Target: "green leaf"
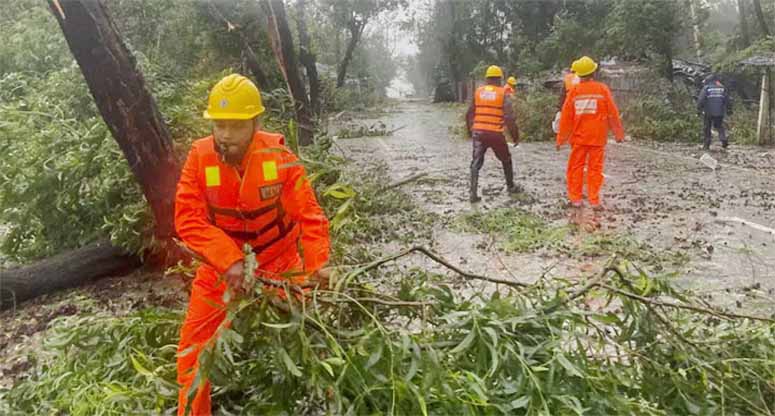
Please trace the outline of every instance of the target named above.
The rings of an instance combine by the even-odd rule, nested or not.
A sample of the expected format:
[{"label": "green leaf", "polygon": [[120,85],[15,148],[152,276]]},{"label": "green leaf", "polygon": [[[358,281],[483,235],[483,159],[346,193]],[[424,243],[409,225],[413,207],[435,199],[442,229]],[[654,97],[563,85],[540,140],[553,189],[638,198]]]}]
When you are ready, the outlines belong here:
[{"label": "green leaf", "polygon": [[526,407],[529,403],[531,398],[529,397],[531,396],[523,396],[515,400],[510,403],[512,410]]},{"label": "green leaf", "polygon": [[605,314],[595,314],[591,315],[591,318],[602,323],[610,325],[616,325],[621,322],[620,318],[614,313],[609,313]]},{"label": "green leaf", "polygon": [[365,366],[366,370],[374,366],[381,359],[384,347],[384,344],[379,344],[378,348],[371,354],[370,355]]},{"label": "green leaf", "polygon": [[279,349],[279,353],[282,360],[285,366],[290,373],[296,377],[301,377],[302,374],[285,349]]},{"label": "green leaf", "polygon": [[560,353],[555,356],[556,361],[567,371],[572,375],[578,377],[583,378],[584,376],[580,370],[575,366],[561,353]]},{"label": "green leaf", "polygon": [[335,375],[332,366],[328,363],[324,361],[319,362],[332,378],[336,376]]},{"label": "green leaf", "polygon": [[327,359],[326,358],[325,362],[334,366],[341,366],[345,364],[347,362],[343,359],[338,357],[331,357]]},{"label": "green leaf", "polygon": [[469,349],[476,337],[476,331],[471,330],[467,335],[462,342],[449,352],[449,353],[453,355],[457,355]]},{"label": "green leaf", "polygon": [[154,377],[154,375],[151,371],[147,369],[136,359],[134,355],[130,355],[130,358],[134,368],[140,374],[147,377]]},{"label": "green leaf", "polygon": [[324,196],[329,196],[338,199],[347,199],[351,198],[355,195],[355,191],[348,185],[340,183],[335,183],[325,190]]},{"label": "green leaf", "polygon": [[295,323],[281,323],[275,324],[273,323],[261,322],[261,324],[267,327],[275,329],[286,329],[297,326],[297,324]]}]

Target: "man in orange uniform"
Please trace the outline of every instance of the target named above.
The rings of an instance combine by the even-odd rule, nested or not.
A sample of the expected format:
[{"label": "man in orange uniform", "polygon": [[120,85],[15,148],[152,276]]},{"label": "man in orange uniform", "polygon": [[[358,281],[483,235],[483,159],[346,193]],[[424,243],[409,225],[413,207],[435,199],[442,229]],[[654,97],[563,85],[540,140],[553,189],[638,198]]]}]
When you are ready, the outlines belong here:
[{"label": "man in orange uniform", "polygon": [[572,207],[582,207],[582,194],[585,166],[587,169],[587,187],[589,202],[593,209],[597,210],[601,209],[600,198],[600,189],[603,182],[603,171],[608,131],[612,130],[617,142],[624,141],[624,133],[619,113],[609,89],[605,84],[592,80],[598,66],[590,57],[583,57],[574,63],[574,71],[580,78],[580,82],[569,91],[561,112],[559,131],[557,135],[557,150],[569,141],[572,146],[567,168],[567,180],[568,196]]},{"label": "man in orange uniform", "polygon": [[515,144],[519,143],[519,134],[512,109],[511,100],[506,98],[506,91],[501,85],[503,74],[501,68],[493,65],[486,70],[486,84],[475,91],[473,100],[466,115],[467,130],[473,141],[473,155],[470,170],[471,175],[470,192],[470,200],[473,204],[482,200],[478,195],[478,178],[480,169],[483,165],[486,152],[491,147],[502,164],[508,193],[518,193],[522,190],[514,184],[513,178],[514,174],[511,156],[504,134],[504,126],[507,127]]},{"label": "man in orange uniform", "polygon": [[[294,282],[299,283],[311,274],[317,273],[329,259],[328,221],[316,200],[314,192],[296,156],[285,147],[282,135],[262,131],[258,117],[265,110],[257,87],[244,76],[232,74],[219,81],[211,91],[204,117],[213,121],[213,135],[194,142],[182,171],[176,195],[175,220],[176,230],[184,243],[204,260],[193,281],[189,307],[181,329],[181,337],[178,349],[179,415],[183,415],[187,406],[187,396],[197,371],[199,353],[225,319],[223,296],[228,287],[237,293],[243,290],[244,272],[244,244],[250,244],[258,262],[257,275],[274,279],[283,279],[295,274]],[[190,406],[191,415],[211,415],[210,386],[208,382],[199,388]],[[302,249],[303,257],[299,254],[298,246]]]},{"label": "man in orange uniform", "polygon": [[517,83],[517,82],[516,78],[512,76],[508,78],[507,82],[505,87],[504,87],[506,95],[509,95],[513,97],[515,94],[515,90]]}]

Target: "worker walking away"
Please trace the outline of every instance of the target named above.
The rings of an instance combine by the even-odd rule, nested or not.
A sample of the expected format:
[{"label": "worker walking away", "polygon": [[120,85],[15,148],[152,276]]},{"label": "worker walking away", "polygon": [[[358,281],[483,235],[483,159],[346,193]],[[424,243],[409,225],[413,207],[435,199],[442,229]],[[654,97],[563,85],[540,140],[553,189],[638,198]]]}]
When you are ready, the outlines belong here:
[{"label": "worker walking away", "polygon": [[563,74],[563,80],[561,88],[560,98],[558,107],[559,111],[557,112],[552,124],[553,132],[558,134],[559,128],[559,121],[561,117],[561,111],[566,99],[568,92],[572,90],[574,86],[580,82],[580,78],[574,73],[572,65],[570,70],[565,70]]},{"label": "worker walking away", "polygon": [[600,191],[602,185],[606,143],[609,130],[613,131],[616,141],[621,142],[625,139],[619,113],[608,87],[604,84],[593,79],[599,65],[588,57],[582,57],[574,63],[574,71],[581,81],[569,91],[562,110],[556,146],[558,151],[565,143],[570,142],[571,150],[567,167],[567,191],[571,207],[579,209],[582,205],[582,191],[586,168],[586,175],[588,198],[591,207],[596,210],[601,210]]},{"label": "worker walking away", "polygon": [[731,98],[728,91],[722,83],[717,75],[713,74],[706,79],[697,101],[698,110],[704,117],[704,143],[703,147],[706,151],[710,149],[711,139],[711,127],[717,130],[723,149],[728,149],[728,142],[726,132],[724,125],[724,116],[727,114],[732,115],[732,105]]},{"label": "worker walking away", "polygon": [[255,254],[259,269],[255,271],[257,276],[278,280],[288,279],[295,284],[301,283],[311,276],[322,277],[325,273],[320,271],[328,260],[330,247],[328,221],[316,200],[314,192],[297,157],[283,145],[283,136],[262,131],[259,116],[265,111],[258,88],[249,79],[233,73],[219,81],[211,91],[204,118],[212,120],[212,135],[194,142],[183,167],[177,189],[175,205],[175,224],[177,232],[185,245],[203,260],[193,281],[189,306],[181,328],[177,364],[177,377],[180,385],[178,414],[183,416],[188,405],[191,415],[211,415],[210,384],[204,382],[197,390],[190,405],[187,398],[199,366],[199,354],[225,319],[223,296],[228,287],[235,295],[244,290],[244,247],[247,243]]},{"label": "worker walking away", "polygon": [[479,172],[484,162],[485,155],[488,148],[492,148],[502,165],[508,193],[519,193],[522,189],[514,185],[514,174],[511,156],[503,129],[508,128],[514,143],[519,144],[519,135],[512,108],[511,100],[507,99],[505,88],[501,86],[503,74],[501,68],[493,65],[486,69],[486,85],[478,88],[475,92],[466,117],[467,130],[473,140],[473,155],[470,170],[471,177],[470,186],[470,200],[473,204],[482,200],[478,195],[478,184]]},{"label": "worker walking away", "polygon": [[510,95],[514,99],[516,90],[517,80],[514,76],[512,76],[508,78],[508,79],[505,87],[504,87],[506,95]]}]

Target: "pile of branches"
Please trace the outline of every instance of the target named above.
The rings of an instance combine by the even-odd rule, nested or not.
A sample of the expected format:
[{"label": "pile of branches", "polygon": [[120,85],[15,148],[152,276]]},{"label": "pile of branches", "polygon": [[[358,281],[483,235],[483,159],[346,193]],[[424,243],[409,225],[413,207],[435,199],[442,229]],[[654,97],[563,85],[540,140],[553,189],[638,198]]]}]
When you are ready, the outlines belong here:
[{"label": "pile of branches", "polygon": [[[278,286],[275,281],[263,279],[247,297],[233,298],[226,308],[231,326],[222,326],[200,356],[202,363],[192,390],[208,379],[214,387],[214,404],[225,414],[529,414],[762,414],[772,414],[775,401],[775,343],[773,319],[727,313],[703,304],[700,299],[675,290],[666,279],[648,276],[630,262],[612,259],[603,273],[583,281],[542,281],[529,285],[466,273],[421,246],[347,271],[327,287]],[[0,410],[7,414],[130,414],[171,411],[176,404],[175,351],[179,315],[162,310],[147,310],[127,319],[74,318],[48,341],[47,353],[30,377],[0,395]],[[395,294],[383,294],[358,281],[360,277],[413,252],[428,256],[469,281],[486,281],[491,290],[463,297],[444,282],[448,277],[416,271],[396,282]],[[279,288],[291,294],[284,298],[276,296]]]}]

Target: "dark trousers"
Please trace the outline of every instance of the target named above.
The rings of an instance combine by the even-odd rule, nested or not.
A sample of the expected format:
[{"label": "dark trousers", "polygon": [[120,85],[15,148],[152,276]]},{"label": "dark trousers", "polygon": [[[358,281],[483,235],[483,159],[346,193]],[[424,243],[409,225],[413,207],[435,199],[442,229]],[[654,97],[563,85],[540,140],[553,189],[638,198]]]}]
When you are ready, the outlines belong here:
[{"label": "dark trousers", "polygon": [[502,133],[486,132],[474,131],[472,135],[473,141],[473,149],[472,160],[470,168],[471,174],[471,193],[475,195],[477,191],[479,172],[484,163],[485,155],[488,149],[492,148],[496,156],[502,164],[507,187],[513,188],[513,168],[511,156],[505,137]]},{"label": "dark trousers", "polygon": [[725,116],[710,116],[706,115],[704,119],[704,147],[708,148],[711,143],[711,128],[714,128],[718,131],[720,140],[723,146],[726,147],[728,144],[726,135],[726,131],[723,122]]}]

